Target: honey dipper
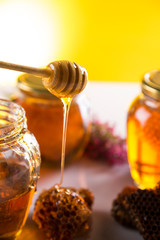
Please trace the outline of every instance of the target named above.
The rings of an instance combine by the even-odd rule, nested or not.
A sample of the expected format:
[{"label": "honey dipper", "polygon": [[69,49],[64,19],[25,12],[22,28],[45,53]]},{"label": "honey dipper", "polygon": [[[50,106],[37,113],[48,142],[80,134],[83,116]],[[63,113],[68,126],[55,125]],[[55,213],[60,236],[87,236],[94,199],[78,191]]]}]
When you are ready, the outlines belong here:
[{"label": "honey dipper", "polygon": [[16,64],[0,61],[0,68],[3,68],[27,73],[42,77],[42,81],[45,87],[53,94],[60,98],[71,97],[81,92],[85,87],[87,83],[88,76],[87,75],[87,71],[76,63],[65,60],[61,60],[63,61],[55,61],[47,65],[46,68],[38,68]]}]

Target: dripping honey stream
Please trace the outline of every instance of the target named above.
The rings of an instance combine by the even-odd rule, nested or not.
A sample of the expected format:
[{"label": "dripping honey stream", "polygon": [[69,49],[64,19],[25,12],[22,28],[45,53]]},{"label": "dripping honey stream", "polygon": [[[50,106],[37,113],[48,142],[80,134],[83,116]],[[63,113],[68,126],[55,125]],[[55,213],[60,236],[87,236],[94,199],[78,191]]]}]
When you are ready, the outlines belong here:
[{"label": "dripping honey stream", "polygon": [[61,159],[61,174],[60,181],[58,186],[61,186],[63,182],[64,171],[65,159],[65,154],[66,142],[67,128],[68,118],[70,106],[72,99],[72,98],[67,97],[69,98],[61,98],[61,100],[63,104],[63,125],[62,142]]},{"label": "dripping honey stream", "polygon": [[58,97],[61,101],[63,105],[63,129],[62,138],[61,159],[61,175],[59,184],[57,185],[58,187],[62,185],[63,181],[64,170],[65,160],[65,156],[66,140],[67,130],[68,116],[71,102],[73,97],[82,91],[85,87],[87,83],[88,78],[87,71],[76,63],[69,62],[71,61],[61,60],[63,61],[55,61],[47,65],[47,67],[42,69],[43,68],[38,68],[11,63],[0,61],[0,66],[1,68],[5,68],[11,70],[25,72],[30,73],[30,74],[43,77],[42,81],[45,88],[54,95]]}]

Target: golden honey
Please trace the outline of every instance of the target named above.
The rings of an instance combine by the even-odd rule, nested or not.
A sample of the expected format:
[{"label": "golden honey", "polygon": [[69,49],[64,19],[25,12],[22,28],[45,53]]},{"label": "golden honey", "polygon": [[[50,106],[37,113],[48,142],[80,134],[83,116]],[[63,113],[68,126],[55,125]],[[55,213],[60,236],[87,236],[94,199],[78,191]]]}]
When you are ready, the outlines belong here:
[{"label": "golden honey", "polygon": [[[83,225],[85,230],[89,228],[88,227],[87,220],[90,214],[90,210],[86,204],[85,200],[72,189],[67,188],[60,188],[63,183],[64,169],[65,161],[66,143],[68,122],[68,118],[70,106],[73,99],[72,95],[68,94],[68,86],[63,92],[64,97],[61,96],[61,91],[59,95],[56,87],[56,94],[59,98],[63,104],[63,131],[62,136],[61,159],[61,175],[60,182],[52,188],[41,195],[36,203],[35,212],[34,210],[33,219],[44,231],[51,240],[52,238],[61,240],[62,239],[70,239],[77,234],[80,228],[82,230]],[[51,198],[53,201],[49,203],[49,210],[45,202],[46,196],[47,196],[48,202]],[[55,92],[55,88],[53,92],[52,90],[47,88],[53,95]],[[76,78],[77,84],[79,83],[81,78]],[[76,88],[73,88],[73,94],[76,93]],[[47,215],[48,211],[51,219]],[[43,205],[46,207],[43,210]],[[59,211],[59,206],[62,211]],[[62,218],[64,214],[64,219]]]},{"label": "golden honey", "polygon": [[160,179],[160,77],[159,79],[160,73],[159,71],[154,71],[145,75],[142,84],[142,93],[135,99],[131,105],[128,113],[127,122],[127,137],[128,159],[129,163],[132,177],[135,182],[139,187],[144,188],[153,188]]},{"label": "golden honey", "polygon": [[[23,74],[18,77],[17,86],[18,91],[12,98],[15,102],[19,104],[25,109],[26,113],[28,129],[34,134],[40,146],[41,156],[44,164],[53,164],[53,166],[59,166],[61,158],[62,135],[63,133],[63,105],[60,99],[56,97],[47,90],[42,84],[42,79],[28,74]],[[90,129],[90,107],[89,103],[87,99],[84,95],[79,95],[74,97],[71,103],[68,119],[66,149],[65,153],[66,163],[79,158],[82,154],[87,143],[89,135]]]},{"label": "golden honey", "polygon": [[36,186],[39,174],[40,160],[40,155],[38,145],[34,137],[27,129],[26,121],[24,112],[23,108],[12,102],[0,99],[0,104],[0,239],[14,238],[19,235],[26,220]]},{"label": "golden honey", "polygon": [[35,192],[35,188],[28,188],[27,190],[21,193],[17,193],[15,196],[11,197],[11,192],[9,192],[6,196],[4,192],[1,192],[0,203],[0,238],[7,238],[19,235],[26,220],[33,195]]}]

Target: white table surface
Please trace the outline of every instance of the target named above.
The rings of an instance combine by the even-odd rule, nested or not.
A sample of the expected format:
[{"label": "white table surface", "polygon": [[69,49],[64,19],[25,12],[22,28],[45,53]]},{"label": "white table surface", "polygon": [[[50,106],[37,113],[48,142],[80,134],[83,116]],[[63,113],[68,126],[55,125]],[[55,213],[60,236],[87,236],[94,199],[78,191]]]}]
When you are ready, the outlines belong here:
[{"label": "white table surface", "polygon": [[[76,239],[83,240],[142,240],[142,238],[138,232],[123,227],[112,219],[110,212],[113,200],[122,189],[124,186],[133,184],[130,174],[128,164],[118,165],[111,167],[104,164],[89,160],[82,159],[82,160],[71,164],[65,168],[64,178],[64,182],[63,186],[82,187],[86,187],[93,191],[95,199],[93,207],[92,222],[89,234],[84,235]],[[122,83],[100,82],[92,82],[89,83],[85,92],[90,100],[92,108],[92,113],[97,116],[100,120],[104,122],[106,121],[116,126],[116,132],[122,136],[126,136],[126,118],[127,110],[131,102],[140,91],[140,87],[138,83]],[[59,181],[60,177],[60,170],[50,169],[41,169],[41,176],[38,182],[38,191],[34,196],[28,219],[22,232],[19,238],[21,240],[42,240],[46,239],[44,235],[38,229],[36,225],[32,220],[32,215],[36,198],[43,189],[47,189]],[[4,98],[5,92],[4,88],[0,95]],[[9,88],[6,91],[8,94]]]}]

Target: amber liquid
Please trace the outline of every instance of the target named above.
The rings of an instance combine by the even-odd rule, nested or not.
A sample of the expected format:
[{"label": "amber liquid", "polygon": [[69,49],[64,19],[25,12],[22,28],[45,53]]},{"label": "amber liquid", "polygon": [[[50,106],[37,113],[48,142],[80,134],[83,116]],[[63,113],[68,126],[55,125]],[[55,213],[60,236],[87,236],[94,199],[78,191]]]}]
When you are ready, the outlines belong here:
[{"label": "amber liquid", "polygon": [[[63,131],[63,111],[61,101],[60,99],[51,102],[47,99],[36,99],[29,97],[25,99],[14,99],[15,102],[19,104],[24,108],[26,112],[28,129],[34,134],[40,146],[42,162],[47,165],[48,163],[54,166],[59,166],[60,161],[61,157],[62,137]],[[89,124],[87,124],[88,120],[81,110],[79,104],[76,100],[72,102],[69,112],[69,115],[67,131],[67,139],[66,144],[65,159],[66,163],[68,163],[79,158],[82,154],[85,146],[88,140],[88,134]],[[41,119],[41,121],[38,120]]]},{"label": "amber liquid", "polygon": [[128,156],[131,172],[132,177],[137,184],[141,188],[153,188],[160,180],[160,108],[153,109],[152,106],[147,106],[142,102],[138,98],[131,108],[128,116],[127,127],[127,136]]},{"label": "amber liquid", "polygon": [[[69,92],[70,93],[65,92],[63,88],[63,93],[61,96],[61,92],[55,91],[54,88],[47,88],[52,94],[57,96],[62,101],[63,105],[63,126],[62,143],[61,160],[61,176],[59,184],[57,185],[58,187],[62,185],[63,181],[64,171],[65,157],[66,141],[67,129],[68,117],[70,106],[72,99],[73,98],[68,96],[73,96],[77,94],[77,92],[76,91],[79,85],[78,86],[78,82],[75,84],[73,90],[71,86],[71,89],[70,89],[69,82],[68,83],[65,87],[67,92],[68,90]],[[71,95],[69,90],[71,90],[72,90],[72,93]],[[61,97],[65,95],[67,97]],[[67,85],[67,89],[66,87]]]},{"label": "amber liquid", "polygon": [[12,164],[8,166],[6,162],[1,160],[0,165],[0,238],[6,239],[11,238],[15,238],[20,233],[23,226],[26,220],[31,202],[35,189],[34,187],[28,187],[28,172],[25,167],[21,166],[19,166],[16,164]]},{"label": "amber liquid", "polygon": [[63,182],[64,171],[65,159],[65,153],[66,143],[67,127],[68,118],[69,110],[72,99],[73,98],[61,98],[61,100],[63,104],[63,126],[62,143],[61,160],[61,173],[60,184],[59,182],[58,186],[61,186]]}]

